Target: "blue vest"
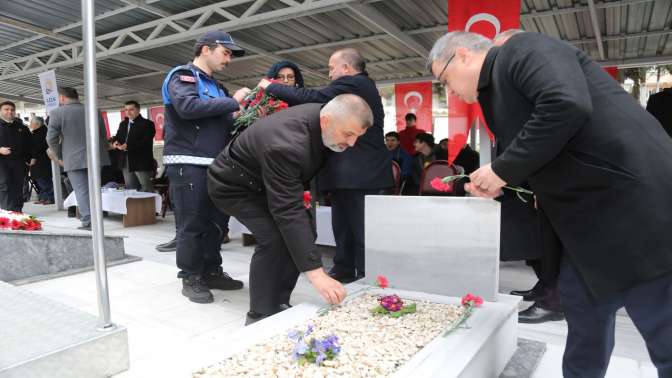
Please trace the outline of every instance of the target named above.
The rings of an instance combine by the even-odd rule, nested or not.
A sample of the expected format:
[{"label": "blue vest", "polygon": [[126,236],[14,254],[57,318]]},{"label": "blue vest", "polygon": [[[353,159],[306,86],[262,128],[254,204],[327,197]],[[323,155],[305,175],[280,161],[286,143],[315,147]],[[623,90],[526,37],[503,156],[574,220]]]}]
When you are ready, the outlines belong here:
[{"label": "blue vest", "polygon": [[195,79],[198,90],[199,98],[205,100],[221,97],[227,97],[224,91],[215,80],[203,74],[198,70],[187,65],[181,65],[173,68],[167,75],[162,86],[162,96],[164,105],[171,105],[168,89],[169,82],[174,73],[181,70],[188,70],[192,72]]}]

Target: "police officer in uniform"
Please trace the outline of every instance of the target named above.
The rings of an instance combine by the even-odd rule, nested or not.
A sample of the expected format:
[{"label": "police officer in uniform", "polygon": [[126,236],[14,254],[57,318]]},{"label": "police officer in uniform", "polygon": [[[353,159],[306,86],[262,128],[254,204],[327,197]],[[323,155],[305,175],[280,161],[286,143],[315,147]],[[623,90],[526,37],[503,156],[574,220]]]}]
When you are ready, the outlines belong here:
[{"label": "police officer in uniform", "polygon": [[246,325],[288,308],[290,297],[300,272],[304,272],[316,291],[328,302],[334,304],[341,302],[345,296],[345,288],[323,270],[321,258],[315,244],[316,233],[315,222],[304,203],[303,195],[305,186],[334,154],[328,154],[329,150],[340,153],[353,146],[373,123],[373,115],[367,103],[357,95],[343,94],[332,99],[323,107],[319,104],[303,104],[261,119],[236,136],[210,167],[208,178],[208,188],[212,199],[218,207],[236,217],[253,233],[257,241],[250,267],[250,310],[247,315]]},{"label": "police officer in uniform", "polygon": [[231,98],[225,87],[213,77],[213,73],[222,71],[233,58],[244,55],[244,50],[237,46],[229,34],[221,31],[211,31],[198,38],[194,50],[195,57],[192,63],[174,68],[166,77],[162,89],[165,111],[164,138],[165,142],[163,160],[170,183],[170,194],[174,207],[177,232],[177,265],[180,270],[178,276],[183,282],[182,294],[194,303],[211,303],[214,299],[210,289],[231,290],[242,289],[242,281],[233,280],[221,267],[220,244],[229,231],[223,229],[228,222],[228,216],[218,211],[209,199],[206,188],[207,167],[223,149],[229,137],[233,123],[233,113],[241,109],[239,104],[250,91],[246,88],[239,89]]}]

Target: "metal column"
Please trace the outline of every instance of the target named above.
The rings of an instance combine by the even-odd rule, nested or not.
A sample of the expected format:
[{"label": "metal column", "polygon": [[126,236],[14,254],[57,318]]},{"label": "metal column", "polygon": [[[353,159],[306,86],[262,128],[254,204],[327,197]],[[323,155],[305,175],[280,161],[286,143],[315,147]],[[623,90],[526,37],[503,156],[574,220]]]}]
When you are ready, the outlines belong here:
[{"label": "metal column", "polygon": [[90,198],[91,220],[95,271],[99,314],[98,329],[107,331],[115,327],[111,320],[105,253],[103,243],[104,233],[102,215],[102,206],[100,182],[100,149],[97,101],[96,55],[94,12],[94,0],[81,0],[82,13],[84,64],[85,100],[86,117],[88,181]]}]

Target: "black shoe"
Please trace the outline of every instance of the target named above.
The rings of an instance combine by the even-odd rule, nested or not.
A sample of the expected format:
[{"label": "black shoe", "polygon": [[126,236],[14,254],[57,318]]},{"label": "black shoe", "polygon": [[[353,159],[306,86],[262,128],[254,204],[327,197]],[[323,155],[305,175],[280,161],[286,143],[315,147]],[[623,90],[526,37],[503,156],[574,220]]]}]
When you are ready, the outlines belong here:
[{"label": "black shoe", "polygon": [[543,308],[536,303],[535,303],[527,309],[519,312],[518,317],[518,323],[535,324],[542,323],[550,321],[559,321],[565,319],[564,313],[559,311],[554,311]]},{"label": "black shoe", "polygon": [[176,251],[177,247],[177,242],[176,238],[175,238],[170,241],[162,244],[160,244],[155,247],[157,251],[162,252],[172,252]]},{"label": "black shoe", "polygon": [[70,206],[72,207],[68,207],[67,212],[67,217],[71,218],[75,218],[77,216],[76,213],[76,207],[74,206]]},{"label": "black shoe", "polygon": [[249,325],[268,317],[278,313],[279,312],[286,310],[292,307],[291,305],[287,303],[288,304],[282,304],[278,305],[277,310],[277,311],[272,314],[264,314],[252,311],[251,310],[247,313],[246,318],[245,326]]},{"label": "black shoe", "polygon": [[354,271],[350,273],[343,272],[342,270],[339,270],[332,268],[328,273],[329,276],[335,280],[336,280],[344,284],[354,282],[360,278],[362,278],[355,275]]},{"label": "black shoe", "polygon": [[182,279],[183,287],[182,294],[186,297],[192,302],[204,304],[213,302],[214,298],[210,290],[200,275],[191,275]]},{"label": "black shoe", "polygon": [[238,290],[243,288],[243,282],[232,278],[225,272],[224,273],[221,267],[216,271],[207,273],[203,275],[203,279],[206,284],[210,289],[227,290]]},{"label": "black shoe", "polygon": [[543,292],[543,286],[539,280],[532,289],[528,290],[515,290],[510,292],[511,295],[522,296],[524,301],[535,301],[542,298],[544,293]]}]

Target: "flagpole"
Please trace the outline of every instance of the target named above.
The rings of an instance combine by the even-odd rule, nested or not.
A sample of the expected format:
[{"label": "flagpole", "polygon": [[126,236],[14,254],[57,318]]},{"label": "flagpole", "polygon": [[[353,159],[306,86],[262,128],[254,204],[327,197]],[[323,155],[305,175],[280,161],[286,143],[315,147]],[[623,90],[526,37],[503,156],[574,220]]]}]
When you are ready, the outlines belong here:
[{"label": "flagpole", "polygon": [[105,253],[103,242],[104,233],[102,217],[102,206],[100,182],[100,163],[99,132],[96,84],[97,86],[95,54],[96,56],[94,13],[94,0],[82,0],[82,13],[84,64],[85,98],[87,141],[87,159],[90,202],[92,235],[98,307],[99,313],[98,330],[107,331],[116,328],[111,321]]}]

